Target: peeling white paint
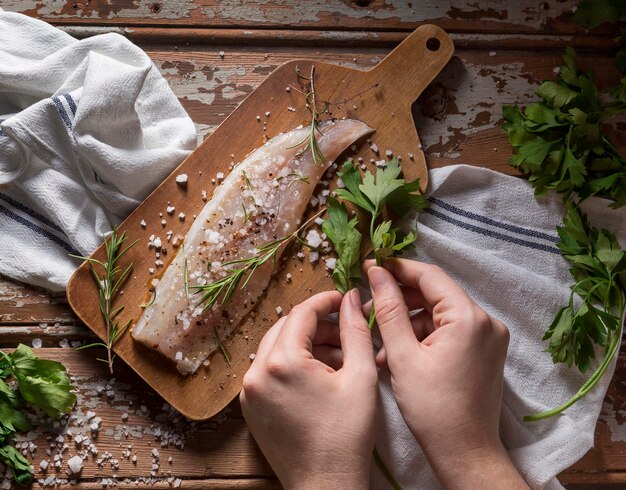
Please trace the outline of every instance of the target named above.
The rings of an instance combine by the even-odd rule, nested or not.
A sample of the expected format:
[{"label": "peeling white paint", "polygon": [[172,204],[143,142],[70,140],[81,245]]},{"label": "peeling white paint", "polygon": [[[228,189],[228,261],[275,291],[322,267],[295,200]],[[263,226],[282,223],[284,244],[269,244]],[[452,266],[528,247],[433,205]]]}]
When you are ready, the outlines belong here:
[{"label": "peeling white paint", "polygon": [[456,149],[448,147],[461,135],[466,137],[496,126],[501,119],[502,104],[520,104],[525,105],[537,98],[534,94],[536,86],[523,76],[524,64],[520,62],[512,62],[487,66],[467,62],[463,63],[457,58],[451,62],[430,89],[433,94],[437,86],[445,88],[440,96],[448,98],[441,102],[441,113],[434,115],[424,108],[433,103],[432,100],[423,100],[417,110],[416,125],[423,145],[433,155],[448,158],[457,158],[461,155]]}]

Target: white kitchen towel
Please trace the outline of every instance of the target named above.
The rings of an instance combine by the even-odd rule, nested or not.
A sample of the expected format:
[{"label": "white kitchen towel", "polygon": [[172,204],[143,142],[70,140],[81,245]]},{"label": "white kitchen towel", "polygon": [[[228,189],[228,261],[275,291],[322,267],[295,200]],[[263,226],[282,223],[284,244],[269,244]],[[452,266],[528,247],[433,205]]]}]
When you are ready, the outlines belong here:
[{"label": "white kitchen towel", "polygon": [[0,234],[2,241],[0,252],[0,273],[19,280],[58,291],[63,290],[78,261],[69,257],[69,253],[88,255],[102,242],[102,236],[127,215],[195,148],[196,138],[194,125],[148,56],[119,34],[103,34],[79,41],[48,24],[20,14],[0,11]]},{"label": "white kitchen towel", "polygon": [[[511,336],[506,365],[501,424],[501,436],[515,464],[532,488],[562,488],[555,476],[581,458],[593,444],[595,427],[614,368],[614,363],[591,392],[561,415],[538,422],[525,423],[522,416],[558,406],[574,394],[590,373],[582,375],[576,370],[553,364],[542,338],[555,313],[568,302],[572,281],[567,264],[557,249],[556,226],[561,224],[564,212],[560,196],[552,194],[536,200],[527,181],[478,167],[455,165],[430,171],[431,207],[419,217],[419,238],[411,258],[439,265],[460,284],[479,305],[508,326]],[[405,489],[427,489],[440,488],[424,456],[402,419],[390,389],[388,372],[382,372],[381,393],[383,411],[376,446],[397,480]],[[601,199],[591,199],[584,207],[594,225],[614,230],[622,245],[626,244],[626,210],[610,210]],[[384,489],[390,486],[373,464],[371,488]],[[497,481],[493,488],[502,487]]]}]

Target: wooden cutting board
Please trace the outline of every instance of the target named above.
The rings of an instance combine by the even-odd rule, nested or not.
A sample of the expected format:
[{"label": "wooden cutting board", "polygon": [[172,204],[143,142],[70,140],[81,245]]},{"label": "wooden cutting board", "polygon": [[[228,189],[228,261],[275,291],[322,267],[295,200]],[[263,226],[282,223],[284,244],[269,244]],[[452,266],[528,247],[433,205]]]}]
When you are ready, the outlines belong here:
[{"label": "wooden cutting board", "polygon": [[[309,74],[312,62],[305,60],[293,60],[278,67],[119,227],[128,234],[128,243],[137,239],[138,243],[124,258],[121,265],[133,263],[133,271],[115,305],[126,305],[119,318],[122,325],[129,319],[135,323],[142,312],[140,305],[147,301],[150,282],[165,270],[155,266],[155,252],[147,247],[151,234],[160,237],[167,251],[164,261],[171,260],[177,251],[166,239],[166,233],[185,235],[204,204],[202,197],[203,190],[211,197],[215,186],[212,182],[218,172],[228,173],[231,165],[244,159],[248,153],[264,144],[265,139],[310,122],[310,115],[305,106],[303,95],[287,86],[299,88],[303,82],[296,76],[296,67],[304,74]],[[370,138],[379,148],[380,156],[374,154],[369,144],[360,141],[356,151],[347,150],[345,156],[361,156],[372,170],[370,159],[384,159],[387,148],[402,157],[403,172],[408,179],[420,178],[424,190],[427,182],[427,168],[411,113],[411,105],[447,63],[453,52],[453,44],[445,32],[434,25],[422,25],[410,35],[372,70],[362,71],[326,63],[315,63],[315,86],[318,101],[329,101],[331,117],[347,117],[361,120],[377,130]],[[276,306],[285,312],[314,293],[334,287],[323,263],[312,266],[307,260],[299,261],[288,249],[282,262],[257,310],[248,315],[225,344],[232,358],[232,366],[228,366],[219,352],[212,356],[209,367],[201,367],[194,376],[182,377],[169,360],[133,341],[129,331],[116,343],[114,351],[170,404],[190,419],[199,420],[211,417],[228,404],[240,391],[243,377],[263,335],[277,319]],[[81,320],[101,338],[106,339],[106,331],[99,311],[98,294],[87,263],[83,263],[71,278],[67,290],[69,303]],[[176,183],[176,176],[188,174],[186,189]],[[99,259],[105,257],[102,245],[92,256]],[[176,207],[172,216],[166,212],[168,205]],[[102,352],[93,350],[94,357],[103,356]],[[287,273],[291,273],[292,281],[285,281]],[[140,225],[142,219],[148,224],[145,228]],[[186,219],[178,219],[181,211]]]}]

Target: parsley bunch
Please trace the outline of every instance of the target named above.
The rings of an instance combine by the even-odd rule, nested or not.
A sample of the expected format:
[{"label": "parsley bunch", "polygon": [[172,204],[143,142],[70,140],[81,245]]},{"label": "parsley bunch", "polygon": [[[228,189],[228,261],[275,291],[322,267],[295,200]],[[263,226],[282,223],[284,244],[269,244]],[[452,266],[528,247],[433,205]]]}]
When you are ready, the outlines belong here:
[{"label": "parsley bunch", "polygon": [[562,194],[567,210],[563,225],[557,228],[560,239],[558,246],[564,257],[571,265],[570,271],[575,281],[568,304],[559,311],[546,332],[543,340],[549,340],[548,351],[555,363],[564,363],[569,367],[574,365],[582,372],[589,371],[595,358],[596,346],[604,350],[603,358],[594,372],[573,397],[557,408],[525,417],[526,421],[538,420],[560,413],[587,394],[602,376],[618,351],[621,338],[626,292],[626,251],[621,250],[614,234],[608,230],[592,227],[578,207],[582,201],[595,195],[610,199],[613,209],[626,204],[626,161],[617,151],[602,130],[603,117],[626,110],[626,78],[622,79],[620,86],[612,91],[614,99],[606,103],[598,92],[591,75],[582,73],[576,65],[576,53],[568,47],[557,80],[543,82],[536,93],[542,100],[529,105],[524,111],[514,106],[503,106],[504,128],[515,151],[508,163],[527,174],[538,196],[551,189]]},{"label": "parsley bunch", "polygon": [[[18,431],[26,431],[31,429],[31,425],[23,410],[27,404],[38,407],[50,417],[56,417],[71,410],[76,401],[76,395],[71,392],[75,389],[71,384],[65,368],[61,363],[37,358],[29,347],[20,344],[11,355],[0,351],[0,460],[6,467],[11,468],[15,481],[20,485],[29,485],[32,481],[33,471],[27,459],[9,443]],[[18,389],[14,389],[4,380],[14,380]]]},{"label": "parsley bunch", "polygon": [[537,196],[551,189],[564,194],[567,199],[575,192],[582,200],[596,194],[611,199],[615,208],[626,203],[626,160],[620,156],[602,130],[603,117],[626,110],[626,78],[622,80],[622,85],[614,91],[618,99],[603,105],[590,74],[582,74],[576,65],[576,52],[568,46],[564,59],[565,63],[560,69],[558,81],[544,81],[535,93],[543,99],[530,105],[522,112],[517,106],[503,106],[503,116],[506,122],[503,127],[513,147],[514,153],[509,161],[511,165],[529,176],[529,181],[534,185]]},{"label": "parsley bunch", "polygon": [[[377,265],[381,265],[386,258],[398,255],[413,244],[418,236],[412,231],[406,234],[393,226],[393,222],[389,217],[389,209],[404,219],[411,210],[421,211],[425,208],[428,199],[419,193],[419,179],[407,182],[401,175],[401,169],[397,158],[392,158],[384,168],[377,168],[375,177],[368,169],[363,176],[352,161],[348,160],[343,166],[339,175],[345,187],[337,190],[337,197],[355,205],[369,215],[369,237]],[[333,244],[338,257],[333,274],[334,286],[343,294],[353,287],[360,277],[359,261],[362,235],[357,229],[358,221],[356,217],[349,220],[347,206],[330,197],[328,203],[328,215],[321,227]],[[370,317],[370,329],[374,324],[373,308]]]}]

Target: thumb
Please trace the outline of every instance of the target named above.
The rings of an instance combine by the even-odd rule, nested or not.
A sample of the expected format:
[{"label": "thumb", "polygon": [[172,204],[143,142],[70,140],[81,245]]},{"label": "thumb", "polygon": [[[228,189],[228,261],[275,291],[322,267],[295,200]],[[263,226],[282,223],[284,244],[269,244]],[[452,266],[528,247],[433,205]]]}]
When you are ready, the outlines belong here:
[{"label": "thumb", "polygon": [[357,370],[361,373],[364,369],[376,371],[372,337],[366,321],[362,313],[360,295],[358,289],[353,289],[344,295],[341,306],[339,322],[340,328],[340,338],[343,355],[344,368],[348,370]]},{"label": "thumb", "polygon": [[372,295],[376,318],[384,345],[389,367],[392,372],[396,369],[402,369],[408,359],[414,355],[419,345],[410,320],[408,309],[401,290],[393,275],[384,268],[375,266],[368,269],[368,277],[372,291]]}]

